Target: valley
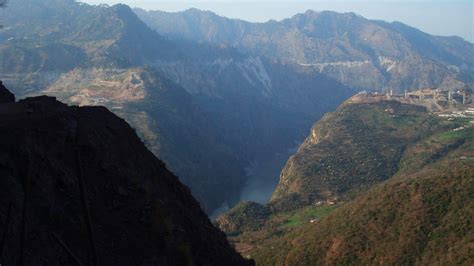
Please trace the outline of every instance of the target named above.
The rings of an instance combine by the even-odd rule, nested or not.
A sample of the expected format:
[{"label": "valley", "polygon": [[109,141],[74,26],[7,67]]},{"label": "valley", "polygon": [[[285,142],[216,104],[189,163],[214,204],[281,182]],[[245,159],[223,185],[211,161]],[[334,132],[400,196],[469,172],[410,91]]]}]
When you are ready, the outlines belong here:
[{"label": "valley", "polygon": [[254,201],[260,203],[264,203],[270,200],[271,195],[278,184],[278,177],[286,161],[291,155],[295,153],[300,143],[295,141],[296,146],[280,153],[274,154],[274,156],[269,157],[270,160],[256,163],[246,169],[246,174],[248,178],[248,182],[242,191],[241,201]]},{"label": "valley", "polygon": [[[327,115],[313,127],[311,134],[290,159],[281,174],[279,185],[268,203],[243,202],[217,219],[217,224],[228,236],[230,241],[244,257],[256,259],[257,265],[308,265],[349,263],[377,264],[387,260],[394,264],[419,262],[428,263],[437,254],[436,260],[441,260],[448,264],[467,263],[469,255],[472,229],[468,222],[472,214],[473,168],[474,117],[443,117],[431,112],[415,103],[402,103],[392,99],[384,99],[390,95],[379,96],[375,101],[371,97],[359,94],[348,100],[334,112]],[[452,251],[459,257],[444,256],[437,253],[445,241],[460,248]],[[346,139],[340,149],[330,143],[340,143],[340,137]],[[448,228],[455,224],[460,231],[447,233]]]},{"label": "valley", "polygon": [[457,36],[434,36],[403,23],[369,19],[351,12],[319,11],[309,10],[278,20],[255,22],[233,19],[194,8],[177,12],[146,10],[125,5],[89,4],[73,0],[10,0],[6,6],[0,1],[0,188],[0,265],[286,265],[474,265],[474,44]]},{"label": "valley", "polygon": [[[39,3],[33,0],[19,0],[9,5],[8,12],[0,11],[9,23],[0,34],[0,60],[0,78],[20,97],[47,94],[71,104],[83,105],[103,105],[127,120],[136,130],[147,146],[169,166],[192,191],[209,214],[223,206],[233,207],[241,199],[254,199],[263,202],[270,194],[290,149],[294,148],[296,142],[302,142],[312,123],[360,90],[376,91],[414,89],[429,85],[450,89],[464,86],[470,82],[470,52],[462,56],[445,46],[473,48],[468,44],[457,40],[435,38],[420,32],[409,32],[429,42],[437,53],[427,53],[410,48],[404,43],[412,41],[402,26],[383,24],[349,14],[309,12],[278,22],[255,24],[224,19],[213,14],[195,10],[171,14],[133,10],[126,5],[106,6],[92,6],[64,0]],[[400,63],[414,65],[397,55],[408,53],[437,69],[448,55],[457,59],[449,63],[449,70],[434,70],[437,74],[456,70],[456,74],[444,74],[442,79],[416,80],[403,73],[418,73],[400,67]],[[217,30],[214,38],[208,39],[203,25],[197,24],[203,35],[197,39],[182,34],[183,28],[172,26],[171,22],[189,17],[197,18],[208,17],[210,22],[226,21],[224,29],[235,34],[225,37]],[[357,41],[340,39],[345,33],[360,39],[375,29],[392,38],[401,38],[399,46],[379,46],[376,39],[370,40],[369,46],[379,58],[375,64],[370,54]],[[346,43],[347,54],[327,53],[327,57],[314,52],[315,47],[325,48],[334,38]],[[333,34],[308,31],[295,22],[318,24],[339,29]],[[268,44],[263,41],[265,34],[270,34],[274,40],[288,40],[290,43],[278,43],[276,51],[265,50]],[[288,54],[287,49],[300,39],[312,44],[296,54]],[[295,39],[278,37],[290,29],[298,30]],[[378,77],[381,67],[400,72]],[[57,15],[48,19],[37,15],[47,11]],[[414,81],[399,83],[397,75]],[[354,29],[346,26],[350,22],[360,26]],[[435,76],[429,71],[417,76]],[[335,76],[330,73],[348,73],[343,76]],[[360,77],[364,77],[366,83],[361,84]],[[262,50],[254,50],[256,43]],[[278,30],[270,29],[274,23]],[[261,36],[250,40],[248,36]],[[65,27],[54,27],[59,23]]]},{"label": "valley", "polygon": [[[19,0],[9,5],[8,12],[0,11],[9,22],[1,33],[0,60],[6,64],[0,70],[0,76],[19,98],[45,94],[53,96],[66,103],[78,105],[102,105],[124,118],[134,127],[147,146],[169,166],[192,191],[209,214],[222,205],[234,206],[239,200],[243,189],[248,180],[244,170],[253,164],[262,165],[267,161],[276,160],[275,154],[284,152],[293,147],[295,139],[301,141],[312,122],[350,96],[353,90],[323,75],[312,72],[302,72],[294,67],[237,51],[231,48],[166,39],[150,29],[126,5],[106,6],[92,6],[64,0],[59,5],[54,1],[40,3],[34,0]],[[50,19],[37,15],[43,12],[51,12],[57,15]],[[66,23],[64,28],[54,27],[55,23]],[[24,13],[24,6],[30,7],[28,15]],[[68,47],[60,50],[64,55],[57,54],[58,47]],[[28,20],[19,20],[20,16],[29,16]],[[21,48],[22,53],[11,53]]]}]

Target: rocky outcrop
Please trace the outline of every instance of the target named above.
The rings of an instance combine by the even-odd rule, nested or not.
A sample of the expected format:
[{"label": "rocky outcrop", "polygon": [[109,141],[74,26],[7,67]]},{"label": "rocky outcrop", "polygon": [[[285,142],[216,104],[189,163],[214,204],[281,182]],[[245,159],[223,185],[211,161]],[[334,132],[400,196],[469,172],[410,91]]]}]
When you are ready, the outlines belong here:
[{"label": "rocky outcrop", "polygon": [[143,144],[129,125],[103,107],[70,107],[51,97],[42,96],[27,99],[14,103],[0,104],[0,264],[5,265],[96,265],[244,265],[249,264],[229,246],[223,233],[214,227],[189,191]]},{"label": "rocky outcrop", "polygon": [[0,104],[3,103],[8,103],[15,102],[15,96],[4,86],[2,81],[0,81]]}]

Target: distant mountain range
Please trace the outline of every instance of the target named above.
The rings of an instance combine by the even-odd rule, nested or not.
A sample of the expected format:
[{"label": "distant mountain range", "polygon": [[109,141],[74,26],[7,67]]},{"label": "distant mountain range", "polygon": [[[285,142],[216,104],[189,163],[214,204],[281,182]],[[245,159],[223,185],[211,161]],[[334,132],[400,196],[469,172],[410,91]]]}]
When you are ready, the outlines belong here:
[{"label": "distant mountain range", "polygon": [[276,62],[263,57],[244,53],[232,48],[167,39],[150,29],[126,5],[106,6],[93,6],[65,0],[19,0],[11,2],[7,9],[1,10],[5,28],[0,35],[0,77],[20,98],[29,95],[47,94],[71,104],[86,105],[104,105],[127,120],[137,131],[145,142],[191,190],[208,213],[224,204],[231,206],[239,201],[241,191],[248,181],[245,170],[250,165],[255,165],[293,147],[295,143],[301,141],[313,122],[352,94],[353,90],[314,70],[300,71],[297,67]]},{"label": "distant mountain range", "polygon": [[433,36],[399,22],[389,23],[382,21],[370,20],[353,13],[339,13],[327,11],[320,12],[310,11],[279,21],[271,21],[264,23],[254,23],[221,17],[211,12],[194,9],[176,13],[135,9],[139,17],[152,28],[157,30],[160,34],[175,39],[183,39],[206,43],[231,46],[255,55],[263,55],[274,60],[297,65],[303,70],[313,70],[328,75],[348,86],[364,90],[390,90],[399,91],[430,87],[460,88],[465,83],[472,84],[474,75],[474,45],[458,37],[447,37]]}]

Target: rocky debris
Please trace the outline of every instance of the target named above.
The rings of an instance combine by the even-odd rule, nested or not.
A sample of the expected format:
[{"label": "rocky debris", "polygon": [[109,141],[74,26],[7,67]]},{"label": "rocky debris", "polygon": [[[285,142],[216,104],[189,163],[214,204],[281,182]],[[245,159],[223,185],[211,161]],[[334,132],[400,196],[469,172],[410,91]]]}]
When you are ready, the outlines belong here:
[{"label": "rocky debris", "polygon": [[70,107],[57,101],[52,97],[42,97],[26,98],[16,103],[4,104],[0,116],[0,265],[90,265],[247,265],[252,263],[245,260],[230,247],[223,233],[213,226],[189,191],[143,144],[129,125],[103,107]]},{"label": "rocky debris", "polygon": [[0,81],[0,104],[4,103],[8,103],[15,102],[15,96],[4,86],[2,81]]}]

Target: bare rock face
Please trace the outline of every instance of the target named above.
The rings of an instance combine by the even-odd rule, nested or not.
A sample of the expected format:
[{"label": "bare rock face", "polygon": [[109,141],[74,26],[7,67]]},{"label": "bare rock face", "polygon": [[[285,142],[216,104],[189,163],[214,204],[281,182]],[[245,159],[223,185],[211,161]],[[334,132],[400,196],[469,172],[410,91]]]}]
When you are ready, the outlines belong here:
[{"label": "bare rock face", "polygon": [[70,107],[51,97],[42,96],[11,103],[0,108],[0,264],[5,265],[106,265],[249,265],[246,261],[229,246],[223,233],[214,227],[189,191],[143,144],[129,125],[103,107]]},{"label": "bare rock face", "polygon": [[15,102],[15,96],[4,86],[2,81],[0,81],[0,104],[3,103],[8,103]]}]

